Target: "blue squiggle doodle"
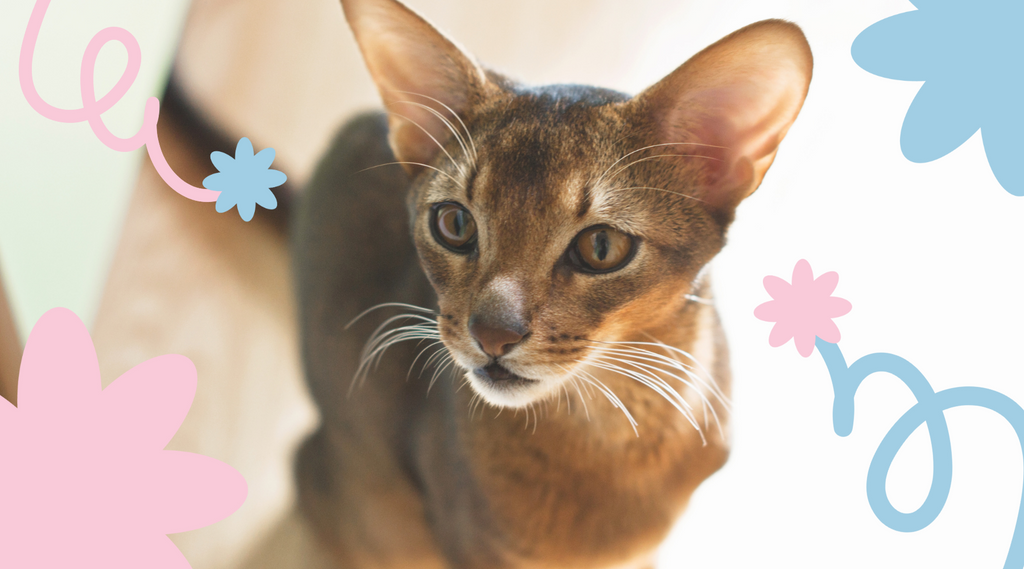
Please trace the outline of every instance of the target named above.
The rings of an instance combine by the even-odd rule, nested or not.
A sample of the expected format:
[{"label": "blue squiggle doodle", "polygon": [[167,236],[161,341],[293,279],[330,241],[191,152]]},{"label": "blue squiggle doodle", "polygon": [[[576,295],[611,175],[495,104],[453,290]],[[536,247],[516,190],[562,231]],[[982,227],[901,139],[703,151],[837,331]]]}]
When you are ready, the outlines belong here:
[{"label": "blue squiggle doodle", "polygon": [[[944,415],[945,410],[961,406],[975,406],[990,409],[1005,418],[1013,428],[1020,443],[1024,462],[1024,409],[1012,399],[1001,393],[981,387],[958,387],[936,392],[917,368],[901,357],[886,353],[877,353],[864,356],[848,366],[838,345],[816,338],[815,345],[825,362],[831,377],[835,396],[833,411],[833,421],[836,434],[845,437],[852,432],[854,416],[854,395],[864,379],[875,372],[888,372],[904,382],[918,402],[901,416],[884,437],[873,457],[867,474],[867,495],[870,507],[880,521],[892,529],[903,532],[914,532],[929,526],[942,510],[949,495],[952,477],[952,456],[948,429]],[[933,458],[933,475],[930,489],[924,503],[914,512],[906,513],[896,510],[886,494],[885,483],[894,458],[913,432],[922,424],[926,424],[930,439]],[[1024,515],[1024,492],[1021,502],[1004,569],[1024,569],[1024,538],[1020,521]]]}]

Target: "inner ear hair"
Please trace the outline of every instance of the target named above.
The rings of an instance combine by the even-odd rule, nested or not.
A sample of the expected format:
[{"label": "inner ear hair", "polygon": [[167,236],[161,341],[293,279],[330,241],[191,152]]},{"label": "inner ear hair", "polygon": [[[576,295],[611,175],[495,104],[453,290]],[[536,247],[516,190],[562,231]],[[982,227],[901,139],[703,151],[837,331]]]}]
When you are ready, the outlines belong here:
[{"label": "inner ear hair", "polygon": [[[446,142],[452,137],[461,138],[465,127],[460,117],[487,86],[486,74],[469,54],[411,9],[396,0],[341,0],[345,15],[354,34],[368,68],[389,113],[389,141],[396,156],[410,174],[415,175],[434,162]],[[463,138],[459,140],[462,152],[470,151]]]},{"label": "inner ear hair", "polygon": [[813,63],[810,48],[802,31],[795,24],[781,20],[764,20],[740,29],[701,51],[660,81],[637,96],[635,101],[643,106],[653,124],[657,143],[690,143],[674,147],[676,152],[696,153],[708,159],[700,161],[704,184],[697,194],[717,218],[730,221],[737,205],[757,188],[774,159],[780,143],[798,115],[809,88]]}]

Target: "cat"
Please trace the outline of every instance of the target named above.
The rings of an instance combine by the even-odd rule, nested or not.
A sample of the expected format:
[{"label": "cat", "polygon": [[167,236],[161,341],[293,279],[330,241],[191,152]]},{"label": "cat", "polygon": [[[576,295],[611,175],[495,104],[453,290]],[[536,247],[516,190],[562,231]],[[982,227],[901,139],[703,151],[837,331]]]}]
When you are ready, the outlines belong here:
[{"label": "cat", "polygon": [[757,188],[802,105],[811,79],[812,55],[803,33],[792,23],[770,19],[746,27],[713,44],[637,96],[581,85],[526,86],[485,68],[416,13],[396,0],[342,0],[343,10],[388,111],[359,115],[341,129],[298,203],[292,236],[303,362],[323,424],[303,443],[295,463],[302,525],[315,535],[306,546],[321,548],[320,563],[341,568],[652,568],[657,548],[699,484],[725,464],[728,453],[729,356],[704,267],[722,248],[737,205]]}]

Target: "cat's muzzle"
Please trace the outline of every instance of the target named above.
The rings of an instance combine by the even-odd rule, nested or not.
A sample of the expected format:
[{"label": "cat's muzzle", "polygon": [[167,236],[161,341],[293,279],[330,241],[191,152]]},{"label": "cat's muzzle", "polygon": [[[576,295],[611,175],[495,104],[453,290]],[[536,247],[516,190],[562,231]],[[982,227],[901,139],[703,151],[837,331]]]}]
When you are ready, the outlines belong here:
[{"label": "cat's muzzle", "polygon": [[476,368],[474,372],[478,377],[486,381],[495,388],[499,389],[516,388],[531,383],[536,383],[537,380],[526,378],[513,373],[496,362],[493,362],[483,367]]}]

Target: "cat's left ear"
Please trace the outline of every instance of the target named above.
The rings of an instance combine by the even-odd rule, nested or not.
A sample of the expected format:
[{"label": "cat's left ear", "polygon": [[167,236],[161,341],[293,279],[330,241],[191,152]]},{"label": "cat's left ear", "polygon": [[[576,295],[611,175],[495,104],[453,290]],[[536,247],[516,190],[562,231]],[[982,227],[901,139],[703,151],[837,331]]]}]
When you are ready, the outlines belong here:
[{"label": "cat's left ear", "polygon": [[702,187],[696,190],[699,198],[725,223],[731,221],[735,207],[758,187],[775,156],[780,143],[794,121],[807,94],[812,70],[812,55],[804,35],[797,25],[780,20],[765,20],[740,29],[700,52],[661,81],[637,96],[635,100],[653,122],[657,143],[686,143],[667,147],[668,151],[680,154],[698,154],[710,159],[701,159]]},{"label": "cat's left ear", "polygon": [[394,153],[409,173],[414,174],[423,168],[410,163],[429,165],[452,134],[447,119],[453,130],[456,123],[453,113],[463,113],[488,84],[485,73],[471,56],[415,12],[396,0],[342,0],[342,7],[374,81],[389,112],[389,140]]}]

